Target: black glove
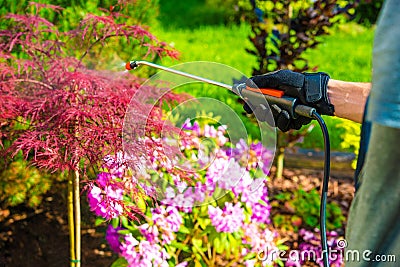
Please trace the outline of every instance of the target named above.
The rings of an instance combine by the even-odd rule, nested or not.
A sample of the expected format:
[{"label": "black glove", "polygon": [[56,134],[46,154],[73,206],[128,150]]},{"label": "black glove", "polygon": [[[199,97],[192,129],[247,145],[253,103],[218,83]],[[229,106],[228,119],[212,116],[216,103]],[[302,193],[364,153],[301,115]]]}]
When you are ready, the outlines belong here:
[{"label": "black glove", "polygon": [[[297,98],[301,104],[316,108],[317,112],[321,114],[330,115],[334,115],[334,106],[329,101],[327,94],[327,84],[330,77],[325,73],[299,73],[288,70],[280,70],[265,74],[251,77],[246,83],[251,87],[266,88],[278,89],[284,91],[286,96]],[[311,122],[311,119],[300,116],[296,118],[293,118],[288,111],[276,105],[272,105],[271,110],[273,114],[275,122],[275,126],[284,131],[291,129],[300,129],[302,125],[305,125]],[[243,106],[246,112],[251,113],[258,108],[254,107],[250,103]]]},{"label": "black glove", "polygon": [[267,116],[262,113],[268,112],[261,109],[253,107],[254,106],[250,107],[251,103],[245,103],[243,107],[245,111],[249,114],[254,113],[259,121],[266,121],[270,126],[277,127],[283,132],[285,132],[291,129],[299,130],[302,126],[310,123],[312,119],[302,116],[297,117],[296,119],[291,116],[287,110],[281,109],[278,105],[274,104],[270,106],[273,117],[273,122],[268,120],[268,116]]}]

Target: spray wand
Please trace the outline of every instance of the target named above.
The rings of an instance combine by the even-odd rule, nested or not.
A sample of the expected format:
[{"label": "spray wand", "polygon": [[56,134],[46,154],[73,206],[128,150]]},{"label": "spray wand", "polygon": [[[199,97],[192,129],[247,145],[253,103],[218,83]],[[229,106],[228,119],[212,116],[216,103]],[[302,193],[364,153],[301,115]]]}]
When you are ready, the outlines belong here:
[{"label": "spray wand", "polygon": [[235,84],[233,86],[222,83],[202,77],[180,71],[145,61],[131,61],[126,64],[126,69],[131,70],[135,69],[141,65],[145,65],[162,70],[182,76],[220,87],[224,88],[236,94],[247,102],[251,103],[252,105],[257,106],[265,104],[265,99],[270,105],[275,104],[288,111],[293,118],[297,118],[299,115],[304,117],[313,118],[313,113],[317,111],[314,108],[303,105],[297,104],[297,99],[292,97],[284,96],[284,92],[280,90],[263,88],[263,89],[254,88],[248,87],[245,83]]},{"label": "spray wand", "polygon": [[233,92],[247,102],[256,107],[260,106],[267,111],[268,107],[265,107],[265,101],[267,101],[269,105],[277,105],[283,109],[287,110],[294,119],[300,116],[311,118],[316,120],[320,126],[324,137],[324,174],[322,186],[320,213],[321,242],[324,267],[329,267],[329,248],[327,244],[326,225],[326,210],[328,187],[330,168],[330,147],[329,134],[325,123],[322,117],[317,113],[316,109],[305,105],[298,104],[296,98],[285,96],[283,91],[274,89],[264,88],[259,89],[247,86],[246,83],[242,83],[231,85],[226,84],[191,74],[145,61],[131,61],[125,64],[126,70],[131,70],[135,69],[141,65],[144,65],[196,80],[206,83],[221,87]]}]

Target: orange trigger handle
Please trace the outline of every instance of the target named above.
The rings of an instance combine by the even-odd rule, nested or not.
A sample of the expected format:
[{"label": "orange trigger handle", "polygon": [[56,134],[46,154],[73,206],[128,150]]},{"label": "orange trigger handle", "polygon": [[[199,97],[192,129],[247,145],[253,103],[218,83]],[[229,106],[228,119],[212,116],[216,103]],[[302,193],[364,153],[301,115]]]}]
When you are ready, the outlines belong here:
[{"label": "orange trigger handle", "polygon": [[280,98],[284,95],[284,91],[279,90],[275,89],[265,88],[256,88],[248,87],[247,85],[246,89],[257,93],[262,93],[263,95],[267,95]]}]

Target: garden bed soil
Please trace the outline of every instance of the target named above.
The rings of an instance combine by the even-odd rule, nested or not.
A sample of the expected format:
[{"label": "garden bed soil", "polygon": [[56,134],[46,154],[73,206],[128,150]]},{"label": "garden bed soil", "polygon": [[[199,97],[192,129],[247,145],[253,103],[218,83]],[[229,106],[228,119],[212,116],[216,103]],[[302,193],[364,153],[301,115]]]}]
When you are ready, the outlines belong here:
[{"label": "garden bed soil", "polygon": [[[57,183],[45,197],[40,206],[34,210],[21,206],[14,207],[7,210],[0,210],[0,267],[10,266],[14,267],[69,266],[69,245],[67,221],[66,190],[65,185]],[[82,207],[82,267],[109,266],[117,258],[111,251],[106,242],[104,236],[105,226],[94,227],[95,217],[83,202]],[[320,190],[321,184],[322,172],[304,169],[285,169],[283,178],[279,179],[274,177],[274,169],[272,169],[271,179],[268,183],[270,196],[283,192],[296,190],[299,186],[307,191],[313,188]],[[347,176],[333,176],[329,186],[329,196],[328,201],[336,201],[341,207],[346,217],[353,197],[354,189],[351,177]],[[296,246],[295,241],[297,237],[295,233],[280,231],[280,234],[285,236],[288,244]],[[82,200],[86,200],[83,195]]]}]

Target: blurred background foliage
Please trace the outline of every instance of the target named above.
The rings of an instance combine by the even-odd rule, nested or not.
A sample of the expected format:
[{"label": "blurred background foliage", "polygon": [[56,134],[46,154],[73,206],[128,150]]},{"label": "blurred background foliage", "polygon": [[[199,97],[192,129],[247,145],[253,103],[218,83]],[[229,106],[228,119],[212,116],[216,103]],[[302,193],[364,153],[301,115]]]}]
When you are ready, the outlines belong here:
[{"label": "blurred background foliage", "polygon": [[[248,22],[252,7],[251,0],[133,0],[120,19],[132,24],[139,24],[148,29],[160,39],[173,46],[180,52],[180,60],[156,59],[156,62],[169,66],[179,63],[199,60],[223,63],[239,70],[246,76],[252,76],[252,69],[257,67],[257,57],[245,52],[253,46],[248,37],[252,34],[251,27]],[[371,61],[374,26],[383,0],[370,1],[361,0],[350,16],[339,18],[328,31],[329,35],[322,36],[318,46],[301,54],[315,70],[327,72],[332,78],[341,80],[367,82],[371,80]],[[25,201],[32,207],[40,201],[40,195],[48,190],[50,179],[47,174],[38,172],[35,168],[29,167],[24,160],[20,159],[9,165],[2,161],[0,192],[2,205],[14,205]],[[62,31],[72,30],[89,13],[100,15],[116,5],[115,0],[71,0],[41,0],[37,2],[54,4],[65,8],[59,13],[42,14]],[[124,62],[135,59],[140,59],[146,52],[125,41],[100,44],[85,58],[84,63],[94,69],[120,70]],[[337,118],[327,117],[326,120],[331,137],[332,149],[357,153],[360,130],[359,124]],[[244,113],[241,105],[233,95],[224,90],[210,90],[208,85],[196,84],[187,92],[193,95],[213,97],[230,105],[241,117],[251,137],[256,140],[258,136],[258,128]],[[28,7],[29,1],[0,0],[0,17],[10,13],[24,13]],[[301,141],[297,146],[316,149],[321,148],[324,143],[319,129],[315,126]],[[273,14],[268,14],[272,1],[255,1],[266,14],[266,20],[272,18]],[[297,1],[294,10],[310,5],[311,1]],[[151,75],[155,71],[144,68],[139,73],[145,76]],[[0,19],[0,28],[8,27],[6,20]],[[17,195],[9,186],[13,185],[20,190]],[[338,0],[339,6],[345,6],[348,1]],[[99,58],[100,51],[108,56]],[[74,53],[73,44],[70,53]],[[44,9],[40,12],[48,12]]]},{"label": "blurred background foliage", "polygon": [[44,172],[30,165],[27,161],[21,159],[11,163],[7,168],[0,173],[0,202],[5,206],[15,206],[24,203],[30,207],[35,207],[41,203],[42,197],[50,188],[55,179],[60,179],[59,176],[52,177],[52,175]]},{"label": "blurred background foliage", "polygon": [[[39,15],[45,18],[51,22],[57,27],[59,31],[70,31],[76,28],[79,24],[88,14],[101,15],[107,14],[110,9],[117,12],[119,11],[118,1],[114,0],[89,0],[91,1],[75,0],[70,1],[62,0],[38,0],[34,2],[59,6],[63,8],[60,12],[54,12],[49,9],[41,9]],[[113,38],[102,44],[98,43],[90,49],[89,55],[86,55],[83,62],[86,66],[92,69],[120,70],[121,66],[121,62],[136,55],[144,56],[147,52],[146,48],[140,47],[139,43],[132,42],[128,43],[126,39],[120,38]],[[151,25],[157,24],[159,5],[158,0],[135,0],[133,1],[123,1],[130,3],[121,12],[119,22],[123,22],[129,25],[140,25],[146,29]],[[22,1],[0,0],[0,15],[5,15],[9,13],[15,13],[19,14],[31,11],[35,8],[28,5],[30,1]],[[69,40],[69,44],[71,52],[75,57],[79,55],[91,44],[82,43],[82,40]],[[8,26],[9,21],[5,20],[0,20],[0,27],[3,28]]]}]

